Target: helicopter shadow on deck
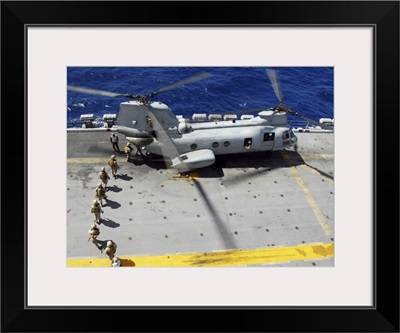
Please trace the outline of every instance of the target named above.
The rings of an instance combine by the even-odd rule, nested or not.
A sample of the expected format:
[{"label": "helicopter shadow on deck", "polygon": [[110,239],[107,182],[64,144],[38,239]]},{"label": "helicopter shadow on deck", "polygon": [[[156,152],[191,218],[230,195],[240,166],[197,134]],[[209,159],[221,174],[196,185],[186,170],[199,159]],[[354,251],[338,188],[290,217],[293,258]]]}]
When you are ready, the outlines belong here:
[{"label": "helicopter shadow on deck", "polygon": [[218,213],[218,210],[215,205],[209,198],[206,192],[201,183],[195,179],[192,179],[194,185],[199,194],[203,200],[204,203],[207,207],[208,211],[211,215],[221,239],[224,245],[225,249],[235,249],[239,248],[234,239],[230,231],[225,224],[225,217]]},{"label": "helicopter shadow on deck", "polygon": [[217,155],[215,163],[209,167],[201,169],[195,171],[200,178],[224,178],[225,175],[223,170],[231,169],[244,168],[243,172],[247,172],[252,171],[246,169],[254,169],[254,171],[264,172],[279,168],[286,168],[294,166],[304,165],[306,163],[303,159],[297,152],[288,150],[283,152],[279,151],[271,152],[258,152],[242,154],[235,154]]},{"label": "helicopter shadow on deck", "polygon": [[217,155],[215,165],[216,165],[222,168],[252,168],[256,169],[261,168],[272,168],[270,169],[290,167],[301,165],[305,163],[303,159],[297,152],[288,150],[286,151],[282,151],[258,152],[243,154],[237,154]]},{"label": "helicopter shadow on deck", "polygon": [[[223,170],[230,168],[239,168],[260,169],[264,170],[266,168],[270,170],[278,168],[284,168],[306,164],[303,158],[295,151],[287,150],[285,151],[253,152],[242,154],[234,154],[216,155],[216,160],[214,164],[208,167],[197,169],[193,171],[200,178],[223,178],[224,174]],[[151,158],[133,158],[128,162],[138,166],[145,165],[153,169],[162,170],[169,169],[171,164],[170,160],[163,160],[162,157],[154,156]]]},{"label": "helicopter shadow on deck", "polygon": [[295,151],[291,151],[279,151],[263,153],[259,152],[255,153],[249,153],[247,158],[236,158],[233,156],[224,155],[217,163],[222,168],[230,168],[243,169],[243,174],[238,177],[223,179],[225,185],[229,185],[231,183],[236,183],[240,181],[248,180],[276,169],[287,168],[295,166],[304,165],[305,162],[301,156]]},{"label": "helicopter shadow on deck", "polygon": [[166,163],[162,157],[146,157],[134,156],[136,157],[132,157],[128,163],[132,163],[136,166],[140,166],[145,165],[153,169],[168,169],[168,167]]}]

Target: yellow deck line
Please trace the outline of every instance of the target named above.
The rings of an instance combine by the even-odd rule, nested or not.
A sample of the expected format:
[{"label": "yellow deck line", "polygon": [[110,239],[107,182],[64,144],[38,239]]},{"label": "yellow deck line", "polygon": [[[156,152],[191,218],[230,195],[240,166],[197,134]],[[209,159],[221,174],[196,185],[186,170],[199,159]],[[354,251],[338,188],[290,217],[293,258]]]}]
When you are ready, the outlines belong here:
[{"label": "yellow deck line", "polygon": [[327,222],[322,212],[318,206],[311,193],[301,176],[296,167],[291,167],[290,169],[293,174],[294,177],[299,186],[302,190],[308,203],[312,210],[316,218],[320,224],[326,236],[327,235],[332,235],[332,231]]},{"label": "yellow deck line", "polygon": [[[74,164],[80,164],[89,163],[87,164],[94,163],[102,163],[107,164],[109,157],[104,158],[98,157],[88,157],[90,158],[85,157],[83,158],[67,158],[67,163]],[[125,156],[124,158],[119,159],[118,157],[117,160],[118,164],[125,163],[127,163],[126,160]]]},{"label": "yellow deck line", "polygon": [[[334,248],[333,244],[315,244],[311,245],[301,245],[289,247],[266,248],[249,250],[237,250],[216,252],[196,254],[197,253],[163,255],[155,256],[119,256],[123,267],[207,267],[238,266],[255,265],[307,260],[314,260],[330,258],[334,256]],[[107,258],[69,258],[67,261],[67,267],[110,267],[110,260]]]}]

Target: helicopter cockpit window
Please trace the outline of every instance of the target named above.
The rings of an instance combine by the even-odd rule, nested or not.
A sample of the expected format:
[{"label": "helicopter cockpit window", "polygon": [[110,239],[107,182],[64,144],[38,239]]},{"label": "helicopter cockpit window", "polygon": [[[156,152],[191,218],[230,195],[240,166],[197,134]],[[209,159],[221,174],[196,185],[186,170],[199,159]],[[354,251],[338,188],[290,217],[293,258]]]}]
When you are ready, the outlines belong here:
[{"label": "helicopter cockpit window", "polygon": [[213,142],[212,146],[213,148],[217,148],[219,145],[219,143],[217,142]]},{"label": "helicopter cockpit window", "polygon": [[225,147],[229,147],[230,146],[230,142],[228,141],[224,141],[223,146]]},{"label": "helicopter cockpit window", "polygon": [[284,131],[283,134],[283,139],[289,139],[290,138],[289,131]]},{"label": "helicopter cockpit window", "polygon": [[264,141],[273,141],[274,139],[275,133],[265,133],[264,136]]},{"label": "helicopter cockpit window", "polygon": [[196,150],[197,149],[197,145],[195,144],[191,144],[190,148],[193,150]]}]

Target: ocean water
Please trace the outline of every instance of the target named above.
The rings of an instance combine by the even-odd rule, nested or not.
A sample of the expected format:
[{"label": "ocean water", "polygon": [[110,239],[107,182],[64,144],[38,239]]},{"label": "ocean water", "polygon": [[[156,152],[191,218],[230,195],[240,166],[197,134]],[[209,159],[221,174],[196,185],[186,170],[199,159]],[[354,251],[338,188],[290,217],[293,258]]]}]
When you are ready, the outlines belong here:
[{"label": "ocean water", "polygon": [[[278,99],[264,67],[68,67],[67,72],[67,84],[71,85],[124,94],[126,93],[144,95],[155,92],[188,78],[205,72],[211,74],[211,77],[158,93],[150,101],[159,101],[169,106],[175,114],[190,118],[193,113],[222,113],[249,110],[256,108],[263,108],[267,109],[278,105]],[[283,95],[283,104],[293,110],[316,121],[322,118],[334,118],[334,67],[273,67],[277,74],[280,89]],[[129,99],[122,97],[108,97],[97,95],[67,91],[67,99],[66,114],[67,128],[78,124],[81,114],[93,114],[100,123],[104,114],[118,114],[119,104]],[[290,123],[296,123],[303,120],[289,113],[288,118]]]}]

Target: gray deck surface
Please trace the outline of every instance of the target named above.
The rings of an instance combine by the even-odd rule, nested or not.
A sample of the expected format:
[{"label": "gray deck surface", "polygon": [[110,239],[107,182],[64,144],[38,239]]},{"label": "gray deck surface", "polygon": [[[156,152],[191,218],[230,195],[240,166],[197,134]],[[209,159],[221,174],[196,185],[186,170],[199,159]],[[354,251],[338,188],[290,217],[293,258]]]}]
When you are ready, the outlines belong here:
[{"label": "gray deck surface", "polygon": [[[118,244],[118,255],[160,255],[170,253],[198,253],[236,249],[251,249],[295,246],[301,244],[321,244],[334,243],[334,133],[296,133],[298,140],[297,148],[271,154],[257,153],[218,157],[215,166],[197,171],[198,177],[186,179],[175,178],[176,170],[166,168],[164,162],[148,162],[140,160],[126,163],[124,154],[115,154],[120,165],[119,178],[114,179],[107,164],[108,158],[114,153],[109,141],[110,133],[105,131],[78,131],[67,131],[67,258],[92,257],[105,257],[102,253],[88,242],[88,230],[93,221],[90,209],[95,193],[95,188],[100,181],[98,175],[101,167],[105,167],[111,178],[109,182],[108,202],[104,207],[103,221],[100,226],[102,239],[110,239]],[[273,266],[310,266],[310,262],[295,261],[269,264]],[[334,257],[317,261],[318,266],[334,266]],[[124,147],[126,139],[120,136],[120,149]]]}]

